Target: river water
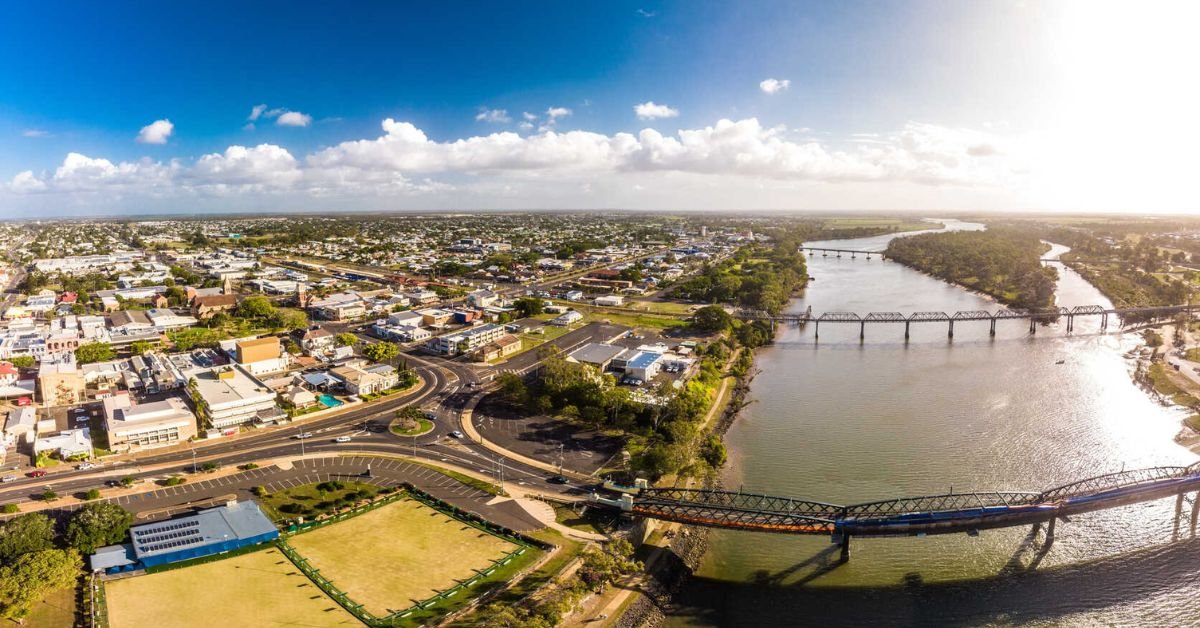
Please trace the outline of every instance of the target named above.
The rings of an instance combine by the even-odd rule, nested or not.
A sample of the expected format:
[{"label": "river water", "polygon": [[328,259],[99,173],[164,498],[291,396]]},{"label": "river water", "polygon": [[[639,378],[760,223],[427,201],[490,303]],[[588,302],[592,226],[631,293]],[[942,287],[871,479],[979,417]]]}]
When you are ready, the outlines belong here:
[{"label": "river water", "polygon": [[[812,326],[783,328],[774,346],[760,351],[748,405],[726,435],[731,459],[723,476],[727,488],[840,503],[973,490],[1041,490],[1101,473],[1162,464],[1191,464],[1197,457],[1173,442],[1181,416],[1158,405],[1130,382],[1131,363],[1122,355],[1138,346],[1135,334],[1099,333],[1099,318],[1080,318],[1069,337],[1063,323],[1040,327],[1032,337],[1026,321],[999,322],[995,338],[988,336],[988,322],[958,322],[952,340],[944,323],[913,325],[910,341],[903,339],[903,325],[868,325],[860,343],[858,325],[823,324],[817,341]],[[1200,542],[1172,541],[1173,499],[1078,516],[1058,526],[1054,543],[1047,550],[1023,528],[919,538],[853,539],[850,562],[840,564],[828,538],[713,530],[703,565],[677,598],[670,625],[1200,625]],[[888,261],[827,257],[809,257],[813,281],[791,311],[940,311],[999,309],[991,300]],[[1059,268],[1058,305],[1110,304],[1097,290],[1072,271]],[[895,235],[824,243],[839,248],[879,251]],[[952,229],[983,228],[978,224],[944,221]]]}]

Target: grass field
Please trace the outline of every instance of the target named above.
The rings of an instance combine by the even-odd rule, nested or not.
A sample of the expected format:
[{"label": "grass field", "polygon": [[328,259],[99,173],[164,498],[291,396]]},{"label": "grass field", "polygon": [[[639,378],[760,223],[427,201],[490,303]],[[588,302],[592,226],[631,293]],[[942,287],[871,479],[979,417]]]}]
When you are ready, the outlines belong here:
[{"label": "grass field", "polygon": [[274,548],[183,569],[112,581],[106,584],[109,623],[112,628],[133,628],[145,626],[170,626],[174,628],[297,626],[361,626],[360,622],[324,594],[278,550]]},{"label": "grass field", "polygon": [[377,493],[378,488],[368,484],[352,481],[340,481],[334,482],[307,484],[275,492],[259,499],[265,513],[275,521],[280,521],[298,516],[312,517],[333,511],[335,508],[348,506],[354,501],[371,497]]},{"label": "grass field", "polygon": [[474,576],[476,570],[486,569],[492,562],[515,550],[518,546],[455,520],[414,500],[403,500],[336,524],[292,537],[289,543],[327,578],[370,612],[381,616],[413,605]]},{"label": "grass field", "polygon": [[39,602],[34,604],[23,625],[27,628],[58,628],[77,624],[75,615],[76,605],[76,589],[72,587],[52,592]]}]

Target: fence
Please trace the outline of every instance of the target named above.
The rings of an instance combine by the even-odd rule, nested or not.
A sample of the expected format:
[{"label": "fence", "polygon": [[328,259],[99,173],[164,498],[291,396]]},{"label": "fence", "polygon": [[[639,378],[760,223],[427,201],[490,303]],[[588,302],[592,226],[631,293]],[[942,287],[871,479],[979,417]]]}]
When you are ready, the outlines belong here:
[{"label": "fence", "polygon": [[458,508],[406,483],[401,485],[403,489],[385,498],[321,520],[291,525],[284,531],[288,537],[356,516],[405,498],[411,498],[455,520],[517,545],[517,549],[494,561],[488,568],[476,571],[474,576],[409,607],[381,617],[372,614],[324,576],[293,548],[288,544],[285,536],[281,536],[276,543],[281,552],[325,593],[366,625],[374,627],[394,626],[397,620],[402,620],[419,611],[426,610],[467,590],[532,549],[547,550],[554,549],[553,545],[487,521],[475,514]]},{"label": "fence", "polygon": [[88,625],[91,628],[108,628],[109,624],[108,620],[105,590],[103,581],[99,579],[95,573],[91,573],[87,580],[88,592],[86,598],[89,602],[88,616],[89,620]]}]

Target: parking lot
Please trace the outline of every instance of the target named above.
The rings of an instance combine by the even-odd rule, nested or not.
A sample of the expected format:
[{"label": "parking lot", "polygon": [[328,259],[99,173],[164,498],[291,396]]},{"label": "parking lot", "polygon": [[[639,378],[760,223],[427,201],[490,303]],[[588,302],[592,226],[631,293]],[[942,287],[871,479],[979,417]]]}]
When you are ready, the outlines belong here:
[{"label": "parking lot", "polygon": [[492,401],[490,396],[481,402],[473,413],[475,426],[484,437],[504,448],[547,463],[557,465],[561,451],[563,468],[590,475],[603,467],[623,449],[623,438],[580,428],[546,416],[524,416],[522,412],[512,410]]}]

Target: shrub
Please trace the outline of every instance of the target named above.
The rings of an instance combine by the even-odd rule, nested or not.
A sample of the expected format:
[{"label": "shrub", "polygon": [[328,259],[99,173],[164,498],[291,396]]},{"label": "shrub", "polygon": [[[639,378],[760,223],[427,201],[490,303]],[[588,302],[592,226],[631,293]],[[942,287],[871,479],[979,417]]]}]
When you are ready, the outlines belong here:
[{"label": "shrub", "polygon": [[164,483],[167,486],[177,486],[182,484],[186,482],[185,478],[178,476],[173,476],[166,479]]},{"label": "shrub", "polygon": [[95,500],[100,498],[100,492],[97,488],[93,488],[88,490],[85,494],[84,499],[87,500]]},{"label": "shrub", "polygon": [[259,465],[255,463],[247,463],[240,466],[239,469],[244,470],[251,470],[259,468]]},{"label": "shrub", "polygon": [[6,504],[2,507],[2,512],[5,514],[12,514],[20,511],[18,504],[10,503]]},{"label": "shrub", "polygon": [[263,485],[259,485],[252,488],[252,492],[255,496],[260,497],[265,497],[269,494],[267,490]]}]

